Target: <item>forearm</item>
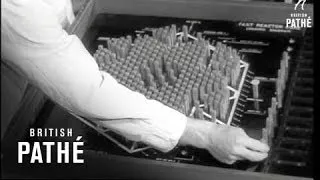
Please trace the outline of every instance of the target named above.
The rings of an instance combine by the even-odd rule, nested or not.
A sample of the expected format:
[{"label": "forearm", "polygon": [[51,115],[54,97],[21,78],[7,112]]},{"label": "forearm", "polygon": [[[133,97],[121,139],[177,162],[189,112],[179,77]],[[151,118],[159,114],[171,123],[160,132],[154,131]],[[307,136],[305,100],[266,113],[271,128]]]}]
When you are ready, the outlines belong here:
[{"label": "forearm", "polygon": [[199,120],[191,118],[187,118],[187,124],[183,134],[182,135],[179,142],[180,145],[188,145],[193,146],[198,148],[207,149],[208,145],[210,141],[210,131],[214,130],[215,126],[217,126],[217,124],[207,121],[203,120]]}]

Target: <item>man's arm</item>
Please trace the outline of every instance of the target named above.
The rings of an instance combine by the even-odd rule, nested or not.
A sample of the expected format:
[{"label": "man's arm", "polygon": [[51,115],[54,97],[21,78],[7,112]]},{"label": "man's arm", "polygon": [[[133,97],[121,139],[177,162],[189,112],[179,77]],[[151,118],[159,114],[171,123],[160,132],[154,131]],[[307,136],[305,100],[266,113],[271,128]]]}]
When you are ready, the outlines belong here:
[{"label": "man's arm", "polygon": [[[117,82],[115,79],[108,74],[100,71],[95,61],[83,45],[79,38],[74,35],[69,35],[64,31],[59,23],[59,19],[55,15],[54,11],[40,0],[26,0],[22,1],[14,0],[5,0],[1,1],[2,9],[1,47],[3,59],[8,60],[21,69],[31,82],[37,86],[53,100],[70,111],[89,118],[107,119],[113,119],[113,121],[104,121],[105,126],[123,135],[132,140],[142,141],[163,151],[169,151],[177,144],[185,128],[186,122],[186,117],[182,114],[170,108],[155,100],[149,100],[141,94],[130,90]],[[125,120],[116,120],[114,119],[132,118]]]}]

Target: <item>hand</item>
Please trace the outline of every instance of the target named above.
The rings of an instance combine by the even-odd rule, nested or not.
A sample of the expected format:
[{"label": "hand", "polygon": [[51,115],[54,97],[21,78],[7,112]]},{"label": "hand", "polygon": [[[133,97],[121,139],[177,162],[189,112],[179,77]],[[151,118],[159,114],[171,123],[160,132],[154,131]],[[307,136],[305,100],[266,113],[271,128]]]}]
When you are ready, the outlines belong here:
[{"label": "hand", "polygon": [[180,144],[185,145],[189,145],[201,148],[207,149],[215,158],[224,163],[232,164],[238,160],[246,159],[252,161],[260,161],[266,158],[268,154],[269,148],[266,144],[264,144],[259,141],[249,137],[244,131],[243,129],[224,125],[220,125],[206,121],[202,120],[196,120],[189,118],[187,124],[185,131],[180,139]]},{"label": "hand", "polygon": [[243,129],[230,126],[222,125],[215,125],[209,133],[209,142],[206,149],[216,158],[220,161],[228,164],[232,164],[238,160],[246,159],[252,161],[260,161],[264,159],[268,156],[269,147],[265,144],[264,144],[259,141],[249,137]]}]

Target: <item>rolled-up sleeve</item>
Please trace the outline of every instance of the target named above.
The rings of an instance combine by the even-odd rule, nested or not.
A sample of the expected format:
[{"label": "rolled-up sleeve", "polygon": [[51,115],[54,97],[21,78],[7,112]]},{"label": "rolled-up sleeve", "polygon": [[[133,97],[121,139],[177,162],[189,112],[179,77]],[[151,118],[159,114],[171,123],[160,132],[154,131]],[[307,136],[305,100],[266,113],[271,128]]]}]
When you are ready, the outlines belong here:
[{"label": "rolled-up sleeve", "polygon": [[[186,116],[168,107],[157,101],[148,99],[141,94],[130,90],[117,82],[114,78],[105,72],[100,72],[98,66],[93,58],[86,49],[78,37],[74,35],[69,35],[64,31],[59,23],[59,19],[54,14],[48,5],[39,0],[25,0],[21,1],[13,0],[5,0],[1,2],[2,17],[1,28],[1,42],[2,58],[11,62],[18,67],[28,78],[32,82],[36,85],[52,99],[65,108],[77,114],[90,118],[105,119],[102,123],[107,127],[123,135],[132,140],[141,141],[154,147],[162,151],[169,151],[177,144],[186,126]],[[108,119],[114,119],[109,122]]]}]

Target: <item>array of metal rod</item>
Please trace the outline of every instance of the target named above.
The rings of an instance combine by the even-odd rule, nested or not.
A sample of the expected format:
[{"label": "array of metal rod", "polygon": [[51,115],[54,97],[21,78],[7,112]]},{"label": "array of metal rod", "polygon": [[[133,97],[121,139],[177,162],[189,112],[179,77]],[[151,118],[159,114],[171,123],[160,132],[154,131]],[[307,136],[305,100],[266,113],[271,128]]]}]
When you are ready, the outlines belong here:
[{"label": "array of metal rod", "polygon": [[131,89],[139,92],[143,94],[148,98],[155,99],[187,115],[191,114],[196,118],[205,119],[203,114],[208,114],[213,122],[216,118],[227,123],[230,100],[230,87],[236,92],[240,81],[241,62],[240,57],[236,50],[223,44],[218,42],[212,52],[212,47],[207,40],[203,38],[201,33],[197,33],[195,38],[190,38],[187,25],[182,27],[182,32],[178,33],[175,25],[152,29],[152,36],[146,35],[138,35],[132,43],[132,36],[106,39],[107,47],[99,46],[94,56],[101,70],[107,71],[121,83]]},{"label": "array of metal rod", "polygon": [[286,87],[286,83],[288,79],[289,71],[289,56],[287,51],[283,52],[282,58],[280,62],[280,68],[277,72],[276,87],[276,92],[278,104],[279,108],[282,108],[283,104],[284,96],[284,91]]},{"label": "array of metal rod", "polygon": [[277,119],[278,114],[277,113],[277,104],[276,99],[274,96],[271,100],[271,105],[268,109],[268,116],[266,120],[266,124],[262,131],[262,141],[270,146],[272,146],[272,139],[274,138],[275,134],[275,126],[276,128],[278,124]]}]

